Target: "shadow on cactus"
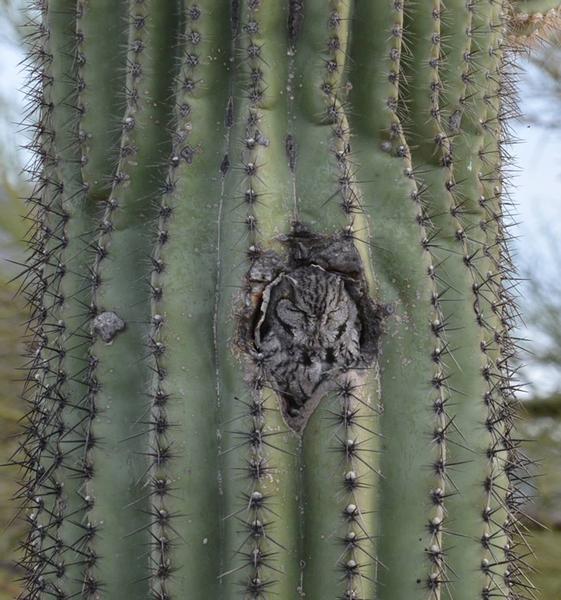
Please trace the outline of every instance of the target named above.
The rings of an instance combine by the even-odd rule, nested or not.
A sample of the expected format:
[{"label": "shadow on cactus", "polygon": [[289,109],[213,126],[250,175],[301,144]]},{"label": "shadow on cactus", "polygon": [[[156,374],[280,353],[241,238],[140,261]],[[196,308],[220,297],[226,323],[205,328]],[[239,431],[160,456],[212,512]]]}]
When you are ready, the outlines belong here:
[{"label": "shadow on cactus", "polygon": [[29,201],[35,221],[25,282],[32,312],[33,349],[25,394],[31,408],[18,459],[25,475],[20,496],[29,525],[24,546],[25,598],[168,599],[184,598],[462,600],[526,597],[532,591],[522,567],[526,549],[519,540],[520,483],[527,461],[512,430],[516,403],[511,364],[517,345],[509,335],[516,316],[503,194],[508,117],[513,113],[511,3],[495,0],[434,2],[322,0],[159,1],[155,0],[37,0],[29,34],[35,190]]}]

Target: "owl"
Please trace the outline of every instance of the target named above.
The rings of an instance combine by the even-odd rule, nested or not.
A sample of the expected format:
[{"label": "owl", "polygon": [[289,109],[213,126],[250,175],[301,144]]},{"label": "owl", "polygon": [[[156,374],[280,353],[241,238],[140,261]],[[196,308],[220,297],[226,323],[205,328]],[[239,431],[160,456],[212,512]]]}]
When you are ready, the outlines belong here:
[{"label": "owl", "polygon": [[301,227],[280,240],[286,249],[284,257],[272,251],[257,254],[246,276],[249,292],[245,303],[246,309],[242,327],[243,347],[258,362],[261,376],[277,394],[285,422],[297,432],[302,430],[312,413],[326,393],[345,377],[366,369],[372,364],[376,356],[383,310],[369,297],[360,257],[352,240],[341,235],[321,236]]}]

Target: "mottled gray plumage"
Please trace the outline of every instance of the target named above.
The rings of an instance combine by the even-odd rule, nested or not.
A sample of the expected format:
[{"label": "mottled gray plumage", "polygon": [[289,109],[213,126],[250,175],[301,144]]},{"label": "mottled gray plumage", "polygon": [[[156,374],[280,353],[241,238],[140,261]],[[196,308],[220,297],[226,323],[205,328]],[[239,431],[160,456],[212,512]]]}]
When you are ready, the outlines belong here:
[{"label": "mottled gray plumage", "polygon": [[281,275],[271,286],[267,311],[260,329],[259,350],[262,354],[268,375],[275,383],[279,392],[289,401],[291,414],[297,414],[299,409],[318,389],[320,384],[343,370],[359,366],[361,362],[360,343],[360,324],[356,305],[346,290],[343,278],[339,275],[328,272],[315,264]]},{"label": "mottled gray plumage", "polygon": [[238,344],[253,358],[252,377],[257,376],[277,392],[286,423],[296,431],[301,431],[317,405],[329,390],[344,379],[356,382],[375,359],[383,310],[369,298],[361,260],[352,239],[342,234],[330,236],[315,234],[301,224],[296,224],[291,234],[278,238],[287,250],[284,257],[271,250],[260,252],[257,248],[246,277],[248,285],[238,331]]}]

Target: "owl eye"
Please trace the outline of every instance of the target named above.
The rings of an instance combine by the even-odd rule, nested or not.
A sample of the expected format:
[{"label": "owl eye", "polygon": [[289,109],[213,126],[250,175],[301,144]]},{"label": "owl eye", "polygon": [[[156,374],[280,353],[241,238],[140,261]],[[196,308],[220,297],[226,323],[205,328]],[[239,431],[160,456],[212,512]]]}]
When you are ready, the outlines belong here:
[{"label": "owl eye", "polygon": [[286,299],[281,299],[276,306],[276,314],[281,323],[291,328],[296,328],[300,326],[303,320],[303,313],[290,301]]}]

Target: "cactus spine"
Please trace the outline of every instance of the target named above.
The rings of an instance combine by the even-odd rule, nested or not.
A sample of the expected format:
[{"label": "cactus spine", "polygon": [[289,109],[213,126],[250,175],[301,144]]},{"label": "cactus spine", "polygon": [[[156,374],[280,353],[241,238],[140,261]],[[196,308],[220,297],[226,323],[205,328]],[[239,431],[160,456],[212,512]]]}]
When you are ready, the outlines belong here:
[{"label": "cactus spine", "polygon": [[[35,191],[29,203],[35,223],[25,290],[32,307],[30,372],[24,392],[31,406],[18,460],[25,470],[21,498],[30,525],[23,560],[26,576],[21,599],[240,598],[523,600],[532,590],[524,572],[518,516],[523,496],[517,485],[526,464],[513,431],[512,326],[517,313],[511,295],[513,265],[508,253],[504,185],[508,117],[514,112],[510,79],[512,37],[554,17],[555,3],[510,2],[503,0],[357,1],[345,0],[170,0],[38,0],[31,9],[30,58]],[[302,341],[296,331],[311,331],[306,309],[324,324]],[[306,412],[317,394],[304,392],[319,368],[317,409]],[[273,357],[263,352],[267,335],[279,343]],[[355,355],[339,367],[337,351]],[[298,432],[291,425],[305,414],[307,421]],[[284,323],[276,338],[270,336],[275,324]],[[345,349],[335,345],[347,334]]]}]

